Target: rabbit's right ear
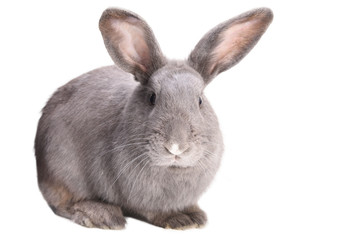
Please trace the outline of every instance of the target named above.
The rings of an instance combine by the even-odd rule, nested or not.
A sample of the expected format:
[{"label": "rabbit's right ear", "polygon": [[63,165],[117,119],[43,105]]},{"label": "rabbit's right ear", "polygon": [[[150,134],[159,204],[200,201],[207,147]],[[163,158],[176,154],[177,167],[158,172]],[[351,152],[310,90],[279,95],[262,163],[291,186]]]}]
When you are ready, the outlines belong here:
[{"label": "rabbit's right ear", "polygon": [[188,61],[191,66],[201,74],[206,84],[210,82],[216,75],[228,69],[233,66],[241,60],[255,45],[267,28],[273,19],[273,15],[271,10],[266,8],[260,8],[242,14],[219,25],[207,33],[199,42],[188,58]]},{"label": "rabbit's right ear", "polygon": [[99,27],[103,37],[105,45],[114,62],[121,68],[126,71],[133,74],[136,80],[140,81],[142,84],[146,84],[150,76],[158,69],[165,65],[166,60],[161,51],[155,38],[153,33],[147,23],[138,16],[127,11],[113,8],[109,8],[103,12],[99,22]]}]

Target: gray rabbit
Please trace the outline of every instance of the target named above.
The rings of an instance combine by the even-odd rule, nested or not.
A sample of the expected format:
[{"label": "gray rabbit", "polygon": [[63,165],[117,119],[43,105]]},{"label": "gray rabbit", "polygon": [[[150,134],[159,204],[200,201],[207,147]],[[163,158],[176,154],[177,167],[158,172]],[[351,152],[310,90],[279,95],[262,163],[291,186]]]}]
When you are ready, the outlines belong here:
[{"label": "gray rabbit", "polygon": [[103,11],[99,25],[106,47],[116,66],[103,67],[87,73],[71,81],[57,90],[44,107],[38,126],[35,143],[39,187],[44,197],[55,214],[69,219],[83,226],[110,229],[123,229],[126,222],[124,216],[134,217],[160,227],[178,229],[203,226],[207,220],[205,212],[198,207],[197,202],[199,198],[209,185],[218,169],[223,151],[223,141],[216,116],[203,93],[204,89],[215,76],[236,64],[251,50],[266,30],[273,18],[271,10],[264,8],[252,10],[222,23],[207,33],[200,41],[186,61],[173,61],[166,59],[160,50],[152,31],[145,21],[135,14],[127,11],[113,8]]}]

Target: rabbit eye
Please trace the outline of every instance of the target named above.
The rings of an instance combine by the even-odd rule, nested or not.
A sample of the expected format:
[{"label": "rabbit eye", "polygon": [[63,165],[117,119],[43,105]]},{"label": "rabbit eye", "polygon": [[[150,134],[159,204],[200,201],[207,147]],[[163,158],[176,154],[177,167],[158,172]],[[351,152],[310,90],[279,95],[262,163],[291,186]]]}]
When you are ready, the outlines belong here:
[{"label": "rabbit eye", "polygon": [[156,99],[156,94],[154,93],[152,93],[149,100],[150,100],[150,104],[152,105],[155,105]]},{"label": "rabbit eye", "polygon": [[201,97],[199,97],[199,105],[201,105],[203,101]]}]

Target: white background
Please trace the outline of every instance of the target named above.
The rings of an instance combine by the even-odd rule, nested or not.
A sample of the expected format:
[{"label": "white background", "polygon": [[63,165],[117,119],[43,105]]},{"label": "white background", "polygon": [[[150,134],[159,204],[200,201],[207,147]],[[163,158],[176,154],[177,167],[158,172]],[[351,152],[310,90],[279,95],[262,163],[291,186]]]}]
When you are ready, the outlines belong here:
[{"label": "white background", "polygon": [[[83,239],[202,239],[210,237],[240,239],[360,239],[360,76],[359,72],[360,16],[356,1],[194,1],[139,1],[135,0],[103,1],[2,1],[0,5],[0,104],[1,114],[0,134],[1,158],[0,239],[73,239],[77,237]],[[273,23],[253,51],[239,64],[213,81],[207,89],[207,95],[218,115],[224,135],[226,149],[221,169],[214,182],[201,199],[200,205],[208,213],[209,223],[205,228],[185,231],[164,230],[130,218],[124,231],[110,231],[83,228],[53,214],[46,204],[37,188],[33,142],[41,108],[56,88],[86,71],[112,63],[105,49],[97,24],[102,11],[109,6],[116,6],[134,11],[146,19],[157,37],[163,51],[169,58],[184,59],[204,33],[217,24],[252,8],[266,6],[273,9],[275,17]]]}]

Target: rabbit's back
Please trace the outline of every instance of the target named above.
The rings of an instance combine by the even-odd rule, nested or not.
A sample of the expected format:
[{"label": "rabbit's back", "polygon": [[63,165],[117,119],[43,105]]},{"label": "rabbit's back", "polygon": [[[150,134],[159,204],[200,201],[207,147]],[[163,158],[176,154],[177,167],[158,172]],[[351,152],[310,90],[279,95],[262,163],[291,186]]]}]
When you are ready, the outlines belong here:
[{"label": "rabbit's back", "polygon": [[[107,150],[111,147],[112,133],[116,127],[129,96],[137,84],[130,75],[115,66],[111,66],[98,69],[82,75],[59,88],[50,99],[43,110],[43,114],[39,122],[35,145],[35,153],[37,157],[37,162],[39,182],[60,181],[70,188],[69,191],[76,192],[79,198],[87,197],[91,194],[95,194],[107,184],[106,175],[99,179],[99,170],[107,170],[103,168],[111,168],[111,164],[99,166],[103,163],[96,158],[107,158]],[[96,182],[88,181],[96,178]]]}]

